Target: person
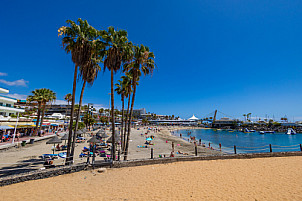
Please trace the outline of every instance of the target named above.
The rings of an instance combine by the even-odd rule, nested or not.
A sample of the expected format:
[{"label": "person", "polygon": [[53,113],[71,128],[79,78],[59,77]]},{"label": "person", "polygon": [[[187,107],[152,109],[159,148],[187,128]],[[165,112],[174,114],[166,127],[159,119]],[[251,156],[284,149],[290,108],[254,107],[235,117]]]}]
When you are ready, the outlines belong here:
[{"label": "person", "polygon": [[210,149],[210,144],[211,144],[209,141],[209,147]]},{"label": "person", "polygon": [[174,153],[172,152],[171,151],[170,157],[174,157]]},{"label": "person", "polygon": [[221,152],[221,143],[219,143],[219,146]]},{"label": "person", "polygon": [[172,152],[174,152],[174,142],[172,142]]},{"label": "person", "polygon": [[16,135],[17,137],[17,141],[19,142],[20,135],[19,131]]},{"label": "person", "polygon": [[53,164],[53,160],[47,159],[46,161],[45,159],[44,166],[46,168],[52,168],[56,166],[54,165]]}]

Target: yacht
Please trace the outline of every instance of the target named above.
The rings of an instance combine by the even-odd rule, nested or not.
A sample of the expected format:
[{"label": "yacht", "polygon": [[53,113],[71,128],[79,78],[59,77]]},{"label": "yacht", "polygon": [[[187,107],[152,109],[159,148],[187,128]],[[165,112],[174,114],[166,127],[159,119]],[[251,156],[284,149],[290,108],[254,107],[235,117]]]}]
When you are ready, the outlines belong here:
[{"label": "yacht", "polygon": [[288,128],[287,132],[285,133],[288,135],[295,135],[296,133],[296,131],[291,128]]}]

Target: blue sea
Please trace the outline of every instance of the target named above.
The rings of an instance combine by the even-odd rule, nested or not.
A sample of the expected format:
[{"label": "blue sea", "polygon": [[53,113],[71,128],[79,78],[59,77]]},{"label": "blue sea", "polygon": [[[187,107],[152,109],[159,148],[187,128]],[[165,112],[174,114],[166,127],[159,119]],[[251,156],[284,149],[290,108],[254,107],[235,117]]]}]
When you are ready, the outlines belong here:
[{"label": "blue sea", "polygon": [[[231,132],[227,130],[201,129],[192,129],[188,130],[179,130],[174,132],[174,135],[179,136],[180,132],[182,135],[182,137],[186,139],[191,136],[195,136],[197,140],[201,139],[202,144],[204,142],[207,148],[209,145],[215,149],[219,149],[219,143],[221,143],[222,151],[226,153],[233,154],[234,152],[234,144],[236,147],[237,153],[251,153],[270,152],[269,144],[272,144],[272,152],[296,151],[300,151],[300,145],[302,142],[302,134],[288,135],[284,133],[264,134],[259,134],[258,132],[250,133],[245,133],[237,131]],[[189,131],[192,134],[188,135]]]}]

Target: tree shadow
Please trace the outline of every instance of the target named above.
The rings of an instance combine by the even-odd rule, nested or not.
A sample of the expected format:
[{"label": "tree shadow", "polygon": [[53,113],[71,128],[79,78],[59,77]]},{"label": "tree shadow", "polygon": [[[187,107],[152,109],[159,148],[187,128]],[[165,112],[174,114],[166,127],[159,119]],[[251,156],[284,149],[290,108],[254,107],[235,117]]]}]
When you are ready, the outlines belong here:
[{"label": "tree shadow", "polygon": [[44,161],[42,158],[36,158],[32,159],[28,159],[20,161],[19,161],[15,164],[10,165],[0,168],[0,178],[2,177],[11,176],[17,174],[19,174],[37,170],[43,167]]}]

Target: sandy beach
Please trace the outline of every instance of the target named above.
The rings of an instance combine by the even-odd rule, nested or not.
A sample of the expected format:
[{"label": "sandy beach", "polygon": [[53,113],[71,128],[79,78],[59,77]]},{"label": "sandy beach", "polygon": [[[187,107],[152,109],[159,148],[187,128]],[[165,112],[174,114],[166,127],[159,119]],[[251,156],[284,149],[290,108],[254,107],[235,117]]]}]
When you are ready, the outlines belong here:
[{"label": "sandy beach", "polygon": [[[159,155],[165,155],[166,157],[170,156],[172,149],[172,142],[174,142],[175,147],[175,156],[183,156],[176,154],[178,150],[189,155],[194,155],[194,147],[193,143],[190,143],[170,134],[173,129],[180,129],[179,127],[172,128],[166,127],[162,127],[160,132],[149,131],[151,132],[147,135],[154,135],[155,137],[153,141],[154,145],[150,146],[147,148],[139,148],[138,146],[145,146],[147,128],[133,129],[131,131],[128,160],[141,159],[150,158],[151,146],[154,150],[154,158],[159,157]],[[47,139],[43,141],[36,142],[32,145],[28,143],[25,147],[11,148],[0,152],[0,177],[2,177],[17,173],[30,171],[30,170],[43,168],[43,160],[39,157],[43,154],[47,154],[52,153],[51,149],[53,145],[46,144]],[[75,151],[76,158],[75,159],[75,163],[82,163],[87,161],[87,159],[78,157],[84,146],[88,147],[89,146],[87,142],[83,143],[77,143]],[[199,156],[200,155],[222,154],[221,152],[208,149],[209,148],[198,147]],[[65,159],[60,158],[53,161],[55,165],[64,165]],[[105,160],[102,158],[97,156],[96,160]],[[111,136],[110,130],[106,130],[106,133]],[[90,136],[86,135],[86,139],[90,139]],[[88,132],[91,133],[95,133],[98,131]],[[186,127],[180,127],[182,129],[186,129]],[[60,136],[64,136],[63,132]]]},{"label": "sandy beach", "polygon": [[302,157],[283,157],[277,158],[239,159],[207,161],[181,162],[162,165],[154,165],[126,168],[114,169],[110,169],[103,173],[98,173],[96,170],[92,171],[86,171],[40,180],[31,181],[5,186],[0,188],[1,200],[101,200],[254,200],[302,200],[302,165]]}]

